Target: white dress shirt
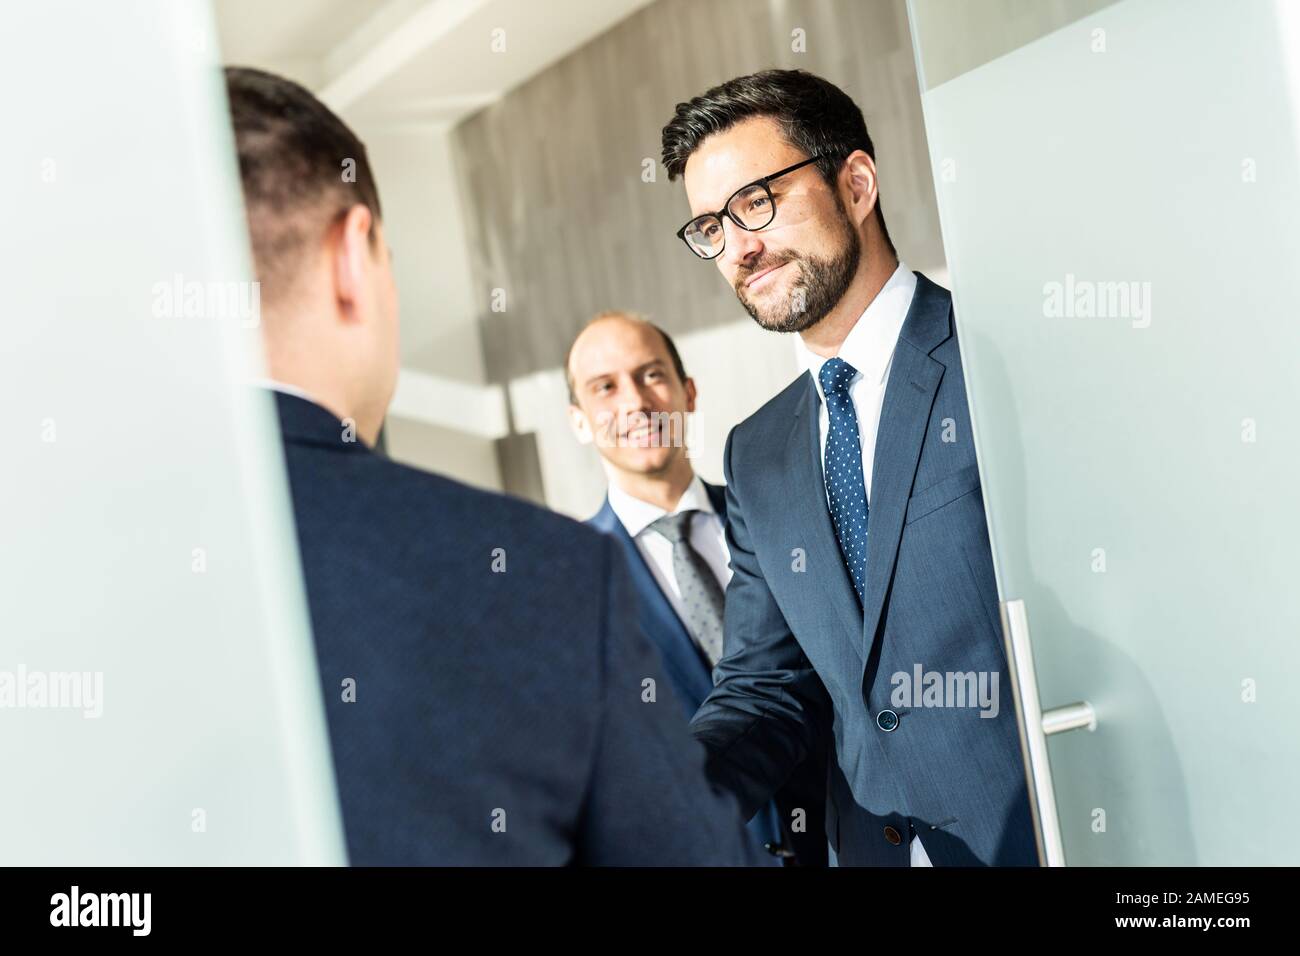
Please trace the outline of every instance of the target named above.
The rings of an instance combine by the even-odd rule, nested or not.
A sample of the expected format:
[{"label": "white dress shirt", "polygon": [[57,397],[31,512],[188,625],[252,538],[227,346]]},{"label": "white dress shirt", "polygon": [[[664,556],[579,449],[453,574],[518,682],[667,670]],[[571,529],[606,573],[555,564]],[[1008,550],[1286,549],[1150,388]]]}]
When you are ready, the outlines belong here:
[{"label": "white dress shirt", "polygon": [[[681,594],[673,567],[673,546],[669,539],[647,528],[653,521],[668,513],[661,508],[633,497],[611,483],[608,492],[610,506],[636,544],[661,589],[682,621],[687,620],[681,601]],[[705,560],[725,592],[731,576],[723,522],[714,509],[701,479],[695,475],[671,514],[694,509],[698,512],[691,520],[690,543]]]},{"label": "white dress shirt", "polygon": [[[915,292],[917,280],[915,275],[902,262],[869,305],[845,338],[837,355],[858,371],[848,388],[858,423],[866,496],[870,506],[874,451],[883,401],[895,346]],[[812,352],[799,338],[797,346],[802,364],[811,374],[821,400],[819,415],[820,446],[823,460],[829,423],[826,402],[819,376],[825,359]]]},{"label": "white dress shirt", "polygon": [[257,378],[249,381],[250,385],[278,392],[314,403],[319,404],[313,397],[301,388],[269,378]]},{"label": "white dress shirt", "polygon": [[[874,453],[883,402],[895,347],[915,292],[918,278],[901,262],[849,332],[836,355],[858,371],[848,386],[858,424],[866,497],[870,507]],[[821,400],[819,414],[820,450],[824,461],[829,420],[826,401],[820,380],[821,367],[827,360],[813,353],[799,338],[798,348],[802,364],[811,374]],[[932,866],[919,838],[914,837],[910,844],[911,866]]]}]

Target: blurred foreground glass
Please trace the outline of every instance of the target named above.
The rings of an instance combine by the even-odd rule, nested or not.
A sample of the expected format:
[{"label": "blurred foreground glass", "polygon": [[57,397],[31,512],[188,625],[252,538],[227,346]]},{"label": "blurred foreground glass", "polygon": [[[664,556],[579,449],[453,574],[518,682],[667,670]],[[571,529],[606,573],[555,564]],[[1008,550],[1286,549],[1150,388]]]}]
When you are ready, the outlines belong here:
[{"label": "blurred foreground glass", "polygon": [[198,0],[123,0],[109,4],[56,1],[10,5],[0,37],[0,110],[11,133],[0,155],[0,179],[13,226],[0,234],[0,260],[5,263],[6,317],[0,325],[0,403],[10,427],[0,483],[0,863],[65,865],[342,863],[345,852],[274,412],[267,395],[242,383],[255,368],[261,300],[250,276],[239,187],[210,10]]},{"label": "blurred foreground glass", "polygon": [[[1300,145],[1300,5],[1290,3],[1147,0],[1058,2],[911,0],[909,5],[930,151],[999,584],[1014,664],[1020,662],[1023,734],[1033,762],[1044,854],[1050,863],[1125,865],[1278,864],[1299,862],[1300,702],[1287,677],[1300,672],[1300,536],[1298,379],[1300,275]],[[1047,734],[1083,713],[1057,708],[1090,703],[1096,729]],[[1035,690],[1045,715],[1031,714]]]}]

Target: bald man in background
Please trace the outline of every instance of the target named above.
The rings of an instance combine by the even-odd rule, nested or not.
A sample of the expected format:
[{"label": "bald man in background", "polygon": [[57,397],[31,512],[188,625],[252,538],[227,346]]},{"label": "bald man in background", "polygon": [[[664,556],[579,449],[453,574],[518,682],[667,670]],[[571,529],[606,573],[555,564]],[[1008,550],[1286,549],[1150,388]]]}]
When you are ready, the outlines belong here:
[{"label": "bald man in background", "polygon": [[[642,682],[660,675],[658,658],[629,611],[633,599],[615,547],[604,537],[554,513],[395,463],[372,452],[398,373],[398,305],[376,188],[363,145],[341,120],[301,86],[259,70],[227,69],[226,80],[256,274],[261,286],[265,351],[279,418],[349,857],[353,864],[515,865],[588,864],[649,865],[750,864],[757,857],[744,833],[736,801],[711,790],[703,776],[703,756],[676,701],[643,702]],[[339,171],[351,159],[357,175],[345,181]]]},{"label": "bald man in background", "polygon": [[[693,470],[686,443],[686,423],[697,402],[697,384],[687,375],[676,345],[663,329],[632,313],[614,311],[598,314],[574,340],[566,360],[570,421],[578,440],[597,447],[609,484],[604,506],[588,523],[617,541],[628,564],[642,628],[659,650],[668,677],[689,718],[713,689],[712,669],[723,652],[723,596],[731,575],[725,531],[725,489],[702,481]],[[827,847],[824,830],[825,750],[806,759],[771,803],[757,813],[748,826],[753,841],[768,852],[770,862],[810,866],[826,865]]]}]

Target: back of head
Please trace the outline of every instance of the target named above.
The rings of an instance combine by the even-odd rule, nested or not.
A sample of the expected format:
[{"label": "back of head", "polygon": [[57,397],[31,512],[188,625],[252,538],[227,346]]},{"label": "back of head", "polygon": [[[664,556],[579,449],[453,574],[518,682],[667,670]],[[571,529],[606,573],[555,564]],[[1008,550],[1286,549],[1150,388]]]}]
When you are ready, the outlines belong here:
[{"label": "back of head", "polygon": [[255,69],[230,66],[224,73],[237,152],[255,270],[259,284],[268,364],[272,378],[301,387],[341,418],[354,417],[364,437],[377,432],[395,383],[397,368],[396,294],[382,231],[379,197],[364,145],[347,125],[307,89],[287,79]]},{"label": "back of head", "polygon": [[252,68],[230,67],[224,71],[257,276],[268,304],[282,301],[292,293],[306,254],[328,227],[357,203],[368,208],[376,224],[382,219],[378,193],[363,144],[340,119],[304,87],[284,78]]}]

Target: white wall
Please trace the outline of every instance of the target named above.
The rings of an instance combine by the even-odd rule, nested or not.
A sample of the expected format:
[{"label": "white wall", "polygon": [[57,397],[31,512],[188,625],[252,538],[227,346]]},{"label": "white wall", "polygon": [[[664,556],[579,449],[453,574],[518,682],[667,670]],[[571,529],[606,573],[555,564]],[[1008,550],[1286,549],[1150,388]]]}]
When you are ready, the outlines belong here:
[{"label": "white wall", "polygon": [[501,405],[501,390],[487,386],[469,265],[463,215],[445,129],[430,123],[394,126],[368,122],[363,118],[354,122],[356,130],[365,143],[380,192],[386,237],[394,256],[394,271],[401,299],[403,375],[385,433],[389,454],[396,460],[439,472],[482,487],[497,489],[502,485],[492,440],[505,432],[494,410]]}]

